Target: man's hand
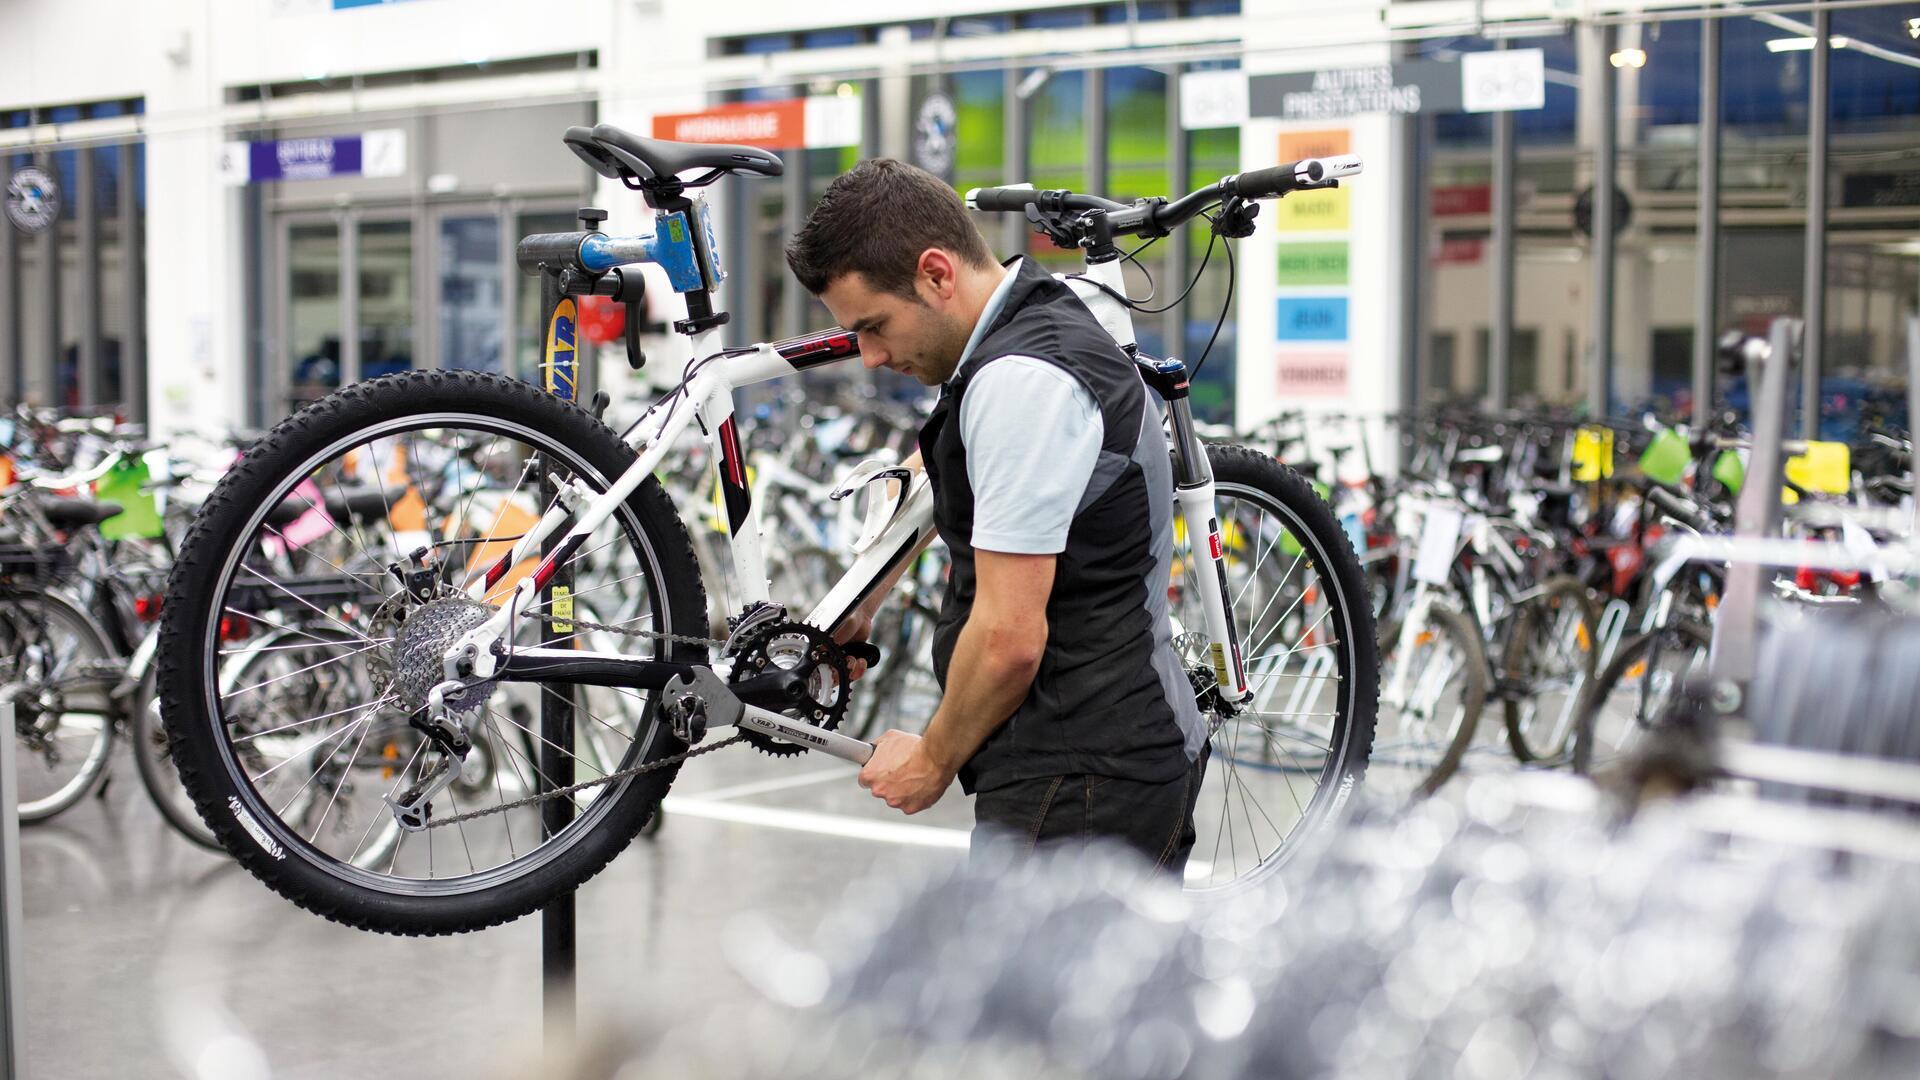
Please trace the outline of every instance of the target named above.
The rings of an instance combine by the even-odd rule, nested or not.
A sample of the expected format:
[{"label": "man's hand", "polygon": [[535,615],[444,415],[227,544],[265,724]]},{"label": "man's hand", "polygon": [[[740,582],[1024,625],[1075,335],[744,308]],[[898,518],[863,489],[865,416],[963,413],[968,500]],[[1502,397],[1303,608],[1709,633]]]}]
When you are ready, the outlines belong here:
[{"label": "man's hand", "polygon": [[[834,641],[842,645],[870,641],[875,614],[863,604],[847,615],[835,628],[832,635]],[[867,661],[854,657],[848,657],[849,675],[852,680],[859,680],[868,668]]]},{"label": "man's hand", "polygon": [[910,815],[934,805],[953,782],[955,771],[934,760],[927,752],[924,741],[920,736],[897,730],[888,730],[876,740],[873,754],[858,776],[859,784],[892,807]]}]

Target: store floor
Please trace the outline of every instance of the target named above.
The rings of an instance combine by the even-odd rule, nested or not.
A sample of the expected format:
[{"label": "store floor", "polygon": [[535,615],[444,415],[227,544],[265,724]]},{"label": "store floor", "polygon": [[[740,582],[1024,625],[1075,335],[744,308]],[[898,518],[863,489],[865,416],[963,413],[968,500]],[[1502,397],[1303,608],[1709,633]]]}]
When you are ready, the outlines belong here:
[{"label": "store floor", "polygon": [[[338,926],[286,903],[224,857],[194,848],[167,828],[147,800],[129,760],[121,760],[105,796],[79,805],[55,821],[21,830],[26,921],[23,969],[17,975],[25,1002],[25,1062],[30,1080],[394,1076],[425,1080],[509,1077],[540,1047],[540,924],[537,918],[458,937],[425,939],[382,936]],[[768,928],[789,941],[805,941],[845,892],[876,871],[909,874],[937,870],[964,856],[972,806],[957,787],[933,809],[907,820],[857,789],[853,767],[814,755],[775,761],[740,747],[694,764],[676,786],[661,833],[636,842],[578,894],[580,1027],[603,1034],[632,1024],[710,1018],[741,997],[760,1000],[739,966]]]},{"label": "store floor", "polygon": [[[130,761],[122,760],[105,795],[21,834],[26,919],[20,989],[25,1002],[25,1063],[29,1080],[393,1076],[424,1080],[505,1076],[501,1066],[538,1048],[540,1037],[540,924],[537,918],[453,938],[399,938],[346,929],[286,903],[224,857],[194,848],[171,831],[148,802]],[[755,917],[791,940],[804,940],[849,886],[877,868],[935,869],[963,857],[972,808],[957,788],[932,810],[906,820],[856,787],[852,767],[814,756],[775,761],[739,747],[688,767],[669,802],[666,825],[656,837],[638,841],[578,894],[580,1016],[583,1029],[602,1031],[640,1016],[705,1017],[752,990],[728,956],[745,939],[738,918]]]}]

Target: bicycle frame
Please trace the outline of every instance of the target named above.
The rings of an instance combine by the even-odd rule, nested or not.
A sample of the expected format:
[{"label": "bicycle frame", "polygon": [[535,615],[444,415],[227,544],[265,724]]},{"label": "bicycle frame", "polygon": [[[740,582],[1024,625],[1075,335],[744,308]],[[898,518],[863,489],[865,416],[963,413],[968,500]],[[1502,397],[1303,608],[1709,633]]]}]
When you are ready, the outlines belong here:
[{"label": "bicycle frame", "polygon": [[[691,665],[568,648],[520,647],[499,655],[495,651],[521,613],[587,539],[656,470],[690,426],[697,425],[718,463],[733,563],[745,606],[769,600],[762,533],[734,418],[734,390],[857,357],[857,335],[837,328],[802,338],[728,351],[715,327],[691,335],[684,385],[653,404],[626,437],[640,458],[598,496],[575,480],[501,559],[465,591],[479,601],[520,561],[531,556],[575,514],[578,520],[487,621],[466,634],[444,657],[446,677],[454,680],[463,661],[476,679],[563,681],[656,690],[688,672]],[[1251,696],[1237,633],[1227,616],[1226,569],[1215,508],[1213,479],[1184,395],[1169,400],[1177,504],[1191,538],[1206,537],[1215,574],[1199,574],[1214,669],[1223,699],[1234,704]],[[934,532],[932,486],[923,470],[894,500],[886,527],[803,621],[828,633],[921,548]],[[1130,356],[1135,351],[1130,311],[1099,288],[1125,289],[1118,262],[1089,264],[1083,279],[1066,280]]]}]

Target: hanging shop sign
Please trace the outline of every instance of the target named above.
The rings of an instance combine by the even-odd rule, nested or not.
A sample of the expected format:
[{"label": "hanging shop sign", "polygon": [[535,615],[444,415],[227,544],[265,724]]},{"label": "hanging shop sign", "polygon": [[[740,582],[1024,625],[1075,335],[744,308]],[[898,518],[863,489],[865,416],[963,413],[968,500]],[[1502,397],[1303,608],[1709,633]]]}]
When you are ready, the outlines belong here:
[{"label": "hanging shop sign", "polygon": [[929,172],[944,179],[949,178],[954,164],[957,129],[957,111],[951,99],[943,93],[933,93],[924,100],[916,116],[913,135],[915,164]]},{"label": "hanging shop sign", "polygon": [[1276,355],[1276,389],[1283,399],[1314,398],[1344,398],[1348,393],[1349,357],[1346,349],[1335,350],[1277,350]]},{"label": "hanging shop sign", "polygon": [[[1274,205],[1275,228],[1282,233],[1345,231],[1350,225],[1350,191],[1345,187],[1294,193]],[[1335,157],[1351,153],[1351,133],[1346,127],[1321,130],[1285,132],[1279,137],[1277,161],[1298,161],[1303,159]]]},{"label": "hanging shop sign", "polygon": [[1276,338],[1282,341],[1348,341],[1348,298],[1344,296],[1322,297],[1281,297],[1277,302]]},{"label": "hanging shop sign", "polygon": [[827,96],[729,104],[698,112],[654,116],[652,137],[669,141],[745,145],[771,150],[830,148],[859,145],[861,137],[861,102],[858,96]]},{"label": "hanging shop sign", "polygon": [[1346,240],[1339,241],[1282,243],[1278,247],[1276,284],[1283,287],[1328,286],[1344,286],[1348,284],[1348,262],[1349,248]]},{"label": "hanging shop sign", "polygon": [[17,229],[30,235],[42,233],[52,226],[61,208],[60,190],[57,181],[50,172],[37,166],[29,166],[16,170],[9,179],[5,191],[5,214]]},{"label": "hanging shop sign", "polygon": [[1335,120],[1360,115],[1511,111],[1545,107],[1545,63],[1542,49],[1515,49],[1464,54],[1459,60],[1415,60],[1388,64],[1247,76],[1244,72],[1212,71],[1193,73],[1181,77],[1182,125],[1187,129],[1236,125],[1248,117],[1303,121]]},{"label": "hanging shop sign", "polygon": [[407,170],[407,142],[405,129],[382,129],[357,134],[246,142],[225,143],[215,170],[223,181],[234,186],[275,181],[296,181],[350,177],[382,178],[404,176]]}]

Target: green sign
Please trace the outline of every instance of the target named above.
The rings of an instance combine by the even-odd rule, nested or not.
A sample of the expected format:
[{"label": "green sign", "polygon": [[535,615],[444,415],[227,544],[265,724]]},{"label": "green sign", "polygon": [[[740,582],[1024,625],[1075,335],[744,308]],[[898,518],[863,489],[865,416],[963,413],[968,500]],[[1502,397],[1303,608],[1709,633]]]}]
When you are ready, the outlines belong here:
[{"label": "green sign", "polygon": [[1327,242],[1283,243],[1278,247],[1278,271],[1277,284],[1281,286],[1309,286],[1344,285],[1348,283],[1348,244],[1344,241]]}]

